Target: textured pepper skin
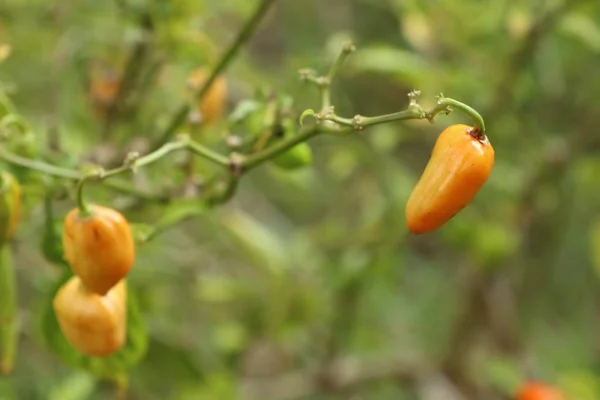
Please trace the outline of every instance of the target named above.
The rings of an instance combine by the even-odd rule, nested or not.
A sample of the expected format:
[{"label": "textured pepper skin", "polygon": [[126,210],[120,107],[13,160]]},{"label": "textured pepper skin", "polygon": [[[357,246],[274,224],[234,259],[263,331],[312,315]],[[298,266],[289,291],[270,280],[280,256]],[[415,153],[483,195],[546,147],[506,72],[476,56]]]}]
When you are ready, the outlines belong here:
[{"label": "textured pepper skin", "polygon": [[514,400],[566,400],[562,393],[557,389],[553,387],[540,383],[533,382],[529,382],[524,385],[518,393]]},{"label": "textured pepper skin", "polygon": [[116,284],[104,297],[88,291],[77,276],[73,276],[57,292],[53,301],[53,307],[61,330],[71,345],[84,354],[93,357],[105,357],[118,351],[123,347],[126,337],[127,313],[127,285],[125,279]]},{"label": "textured pepper skin", "polygon": [[458,124],[449,127],[442,132],[436,142],[429,161],[423,173],[414,189],[406,205],[406,221],[409,231],[415,234],[422,234],[438,229],[469,204],[487,180],[493,168],[495,152],[487,137],[478,138],[475,129],[466,125]]},{"label": "textured pepper skin", "polygon": [[[210,125],[222,117],[226,104],[228,86],[224,76],[218,75],[215,79],[201,101],[197,106],[197,110],[201,116],[201,124]],[[210,70],[206,68],[198,68],[192,72],[188,79],[188,87],[194,93],[199,90],[205,81],[209,76]]]},{"label": "textured pepper skin", "polygon": [[76,207],[68,213],[65,219],[63,234],[64,257],[71,267],[75,275],[79,276],[84,285],[92,292],[103,295],[128,274],[134,263],[135,257],[135,249],[134,240],[128,222],[122,214],[111,208],[90,204],[91,216],[79,217],[79,211]]}]

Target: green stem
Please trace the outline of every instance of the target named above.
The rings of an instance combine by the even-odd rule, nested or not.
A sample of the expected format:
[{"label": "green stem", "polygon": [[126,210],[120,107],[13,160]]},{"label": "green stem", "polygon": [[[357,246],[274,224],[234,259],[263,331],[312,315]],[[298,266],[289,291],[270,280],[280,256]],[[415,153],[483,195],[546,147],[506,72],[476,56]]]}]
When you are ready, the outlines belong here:
[{"label": "green stem", "polygon": [[410,105],[407,109],[402,111],[373,117],[369,117],[358,115],[352,118],[346,118],[340,117],[334,114],[323,116],[325,120],[332,121],[344,126],[350,127],[356,130],[361,130],[369,126],[384,123],[401,120],[422,119],[427,119],[432,122],[438,114],[449,111],[449,107],[454,107],[462,111],[473,118],[474,126],[481,135],[485,135],[485,124],[483,119],[479,113],[471,107],[454,99],[448,98],[443,98],[438,101],[435,107],[428,111],[424,110],[421,106],[415,103]]},{"label": "green stem", "polygon": [[63,168],[40,161],[34,160],[1,150],[0,151],[0,158],[6,162],[43,173],[49,175],[72,180],[79,180],[81,177],[81,173],[77,171]]},{"label": "green stem", "polygon": [[341,125],[347,126],[359,130],[372,125],[402,120],[421,119],[427,118],[427,114],[420,106],[417,105],[411,106],[407,109],[399,112],[373,117],[367,117],[358,115],[353,118],[344,118],[334,115],[327,116],[325,119],[335,122]]},{"label": "green stem", "polygon": [[224,189],[220,190],[216,195],[208,197],[207,203],[212,206],[225,203],[231,199],[234,195],[237,189],[240,180],[240,176],[233,173],[230,173],[226,184]]},{"label": "green stem", "polygon": [[136,159],[119,167],[105,171],[100,170],[82,177],[79,181],[77,188],[77,204],[80,210],[80,215],[87,215],[89,211],[83,199],[83,188],[86,182],[92,179],[101,181],[116,175],[141,167],[154,163],[173,152],[182,150],[186,150],[203,157],[210,161],[225,167],[229,166],[229,162],[228,158],[209,149],[190,139],[186,138],[178,141],[168,143],[156,150],[142,157]]},{"label": "green stem", "polygon": [[324,111],[331,107],[331,95],[329,83],[328,85],[320,86],[321,98],[321,110]]},{"label": "green stem", "polygon": [[[71,180],[79,180],[83,177],[79,171],[62,168],[43,162],[26,158],[1,150],[0,151],[0,159],[11,164],[37,171],[44,174]],[[153,201],[162,200],[163,197],[142,191],[133,187],[128,183],[117,181],[110,181],[105,183],[107,187],[148,200]]]},{"label": "green stem", "polygon": [[329,82],[332,82],[344,63],[349,54],[355,51],[355,47],[352,42],[348,41],[343,45],[341,50],[336,60],[332,65],[328,73],[327,77],[329,80]]},{"label": "green stem", "polygon": [[225,167],[229,165],[229,161],[227,157],[213,151],[205,147],[194,141],[187,142],[187,147],[191,152],[200,156],[212,162],[220,165]]},{"label": "green stem", "polygon": [[85,176],[78,181],[76,192],[76,202],[79,209],[79,218],[85,218],[91,214],[90,208],[84,200],[83,194],[83,190],[85,182],[90,179],[96,176],[91,174]]},{"label": "green stem", "polygon": [[136,81],[139,78],[141,69],[144,67],[147,55],[150,48],[150,40],[146,37],[152,30],[152,24],[150,18],[141,18],[140,24],[143,29],[144,37],[137,42],[132,50],[125,68],[120,80],[118,90],[114,101],[110,104],[104,126],[103,134],[106,138],[111,131],[113,124],[117,122],[117,119],[121,117],[123,105],[132,90],[134,89]]},{"label": "green stem", "polygon": [[318,134],[327,130],[324,126],[318,124],[309,126],[303,127],[298,134],[292,135],[281,141],[267,148],[260,152],[244,158],[239,165],[242,171],[247,171],[276,156],[286,151],[300,143],[304,142]]},{"label": "green stem", "polygon": [[[195,96],[196,100],[201,101],[218,75],[224,71],[237,54],[242,45],[245,44],[255,31],[259,23],[269,9],[276,0],[262,0],[251,17],[246,23],[236,38],[216,65]],[[191,109],[189,102],[185,102],[175,113],[170,123],[167,127],[159,141],[155,147],[158,147],[167,142],[184,122]]]},{"label": "green stem", "polygon": [[4,243],[0,248],[0,356],[0,372],[7,374],[12,370],[16,352],[17,327],[16,314],[17,310],[16,301],[16,284],[14,267],[12,259],[12,250],[9,243]]},{"label": "green stem", "polygon": [[482,117],[476,110],[469,106],[456,100],[449,98],[444,98],[442,97],[434,108],[428,112],[428,119],[431,120],[438,114],[447,111],[449,107],[453,107],[461,111],[470,116],[473,120],[474,126],[482,136],[485,136],[486,132],[484,119]]}]

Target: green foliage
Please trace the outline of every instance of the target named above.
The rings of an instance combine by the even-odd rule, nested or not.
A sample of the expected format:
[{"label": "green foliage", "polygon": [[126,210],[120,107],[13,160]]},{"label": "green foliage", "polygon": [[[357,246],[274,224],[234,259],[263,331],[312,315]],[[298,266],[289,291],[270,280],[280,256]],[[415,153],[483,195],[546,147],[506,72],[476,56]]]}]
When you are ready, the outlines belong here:
[{"label": "green foliage", "polygon": [[13,261],[12,249],[9,244],[4,244],[0,246],[0,373],[7,374],[11,372],[16,358],[17,336],[18,330],[15,267]]},{"label": "green foliage", "polygon": [[[103,399],[115,396],[95,378],[127,374],[132,399],[237,399],[242,391],[248,400],[373,398],[413,399],[429,387],[429,370],[451,378],[450,384],[489,399],[510,398],[522,382],[532,377],[560,387],[575,400],[598,399],[597,315],[600,290],[599,100],[600,5],[593,1],[383,1],[351,0],[343,2],[278,1],[225,72],[229,87],[226,119],[205,130],[186,120],[175,134],[188,134],[220,154],[256,154],[312,126],[322,110],[318,87],[301,83],[297,71],[308,67],[325,74],[349,36],[357,46],[330,86],[335,114],[350,119],[355,115],[376,116],[406,109],[408,91],[421,89],[420,105],[429,110],[439,92],[473,106],[484,118],[497,157],[492,176],[475,200],[438,232],[419,237],[406,233],[404,206],[440,131],[450,124],[469,122],[459,111],[428,121],[394,121],[347,134],[318,136],[243,176],[229,205],[210,208],[204,200],[223,186],[228,170],[177,152],[137,171],[87,185],[86,199],[123,210],[132,224],[138,242],[136,263],[130,275],[128,347],[103,361],[80,356],[62,337],[51,304],[53,295],[70,274],[61,249],[61,220],[73,205],[74,182],[3,162],[1,167],[15,174],[25,189],[24,216],[13,247],[18,299],[15,312],[24,330],[13,375],[0,380],[0,398]],[[145,0],[60,2],[8,0],[0,2],[0,45],[10,45],[10,54],[0,60],[0,149],[73,171],[91,164],[118,169],[130,149],[144,155],[166,129],[185,96],[187,75],[197,67],[215,64],[259,2],[246,0],[165,2]],[[115,117],[99,113],[90,90],[91,78],[122,74],[130,59],[137,59],[127,99]],[[348,355],[360,361],[334,365],[331,386],[315,378],[314,368],[328,368]],[[261,383],[278,396],[250,390]],[[113,190],[115,186],[138,190],[148,196]],[[43,348],[29,340],[34,333],[42,337]],[[293,120],[280,137],[274,129]]]},{"label": "green foliage", "polygon": [[62,244],[62,231],[63,225],[62,221],[57,221],[55,218],[50,195],[46,194],[44,201],[44,217],[43,232],[41,242],[41,250],[44,257],[51,263],[64,267],[65,271],[70,270],[69,267],[64,258],[64,252]]}]

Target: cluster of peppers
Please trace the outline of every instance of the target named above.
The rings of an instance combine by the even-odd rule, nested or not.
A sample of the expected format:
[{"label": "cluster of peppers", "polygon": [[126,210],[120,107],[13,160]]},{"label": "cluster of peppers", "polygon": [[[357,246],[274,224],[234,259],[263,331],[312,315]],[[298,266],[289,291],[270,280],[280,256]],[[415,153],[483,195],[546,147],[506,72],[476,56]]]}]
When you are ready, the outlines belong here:
[{"label": "cluster of peppers", "polygon": [[57,292],[53,301],[53,306],[61,331],[72,346],[85,355],[93,357],[106,357],[120,350],[125,345],[127,324],[127,286],[126,277],[135,262],[135,243],[128,221],[121,213],[111,208],[95,205],[86,205],[84,210],[75,207],[65,217],[62,241],[64,249],[64,257],[74,274]]}]

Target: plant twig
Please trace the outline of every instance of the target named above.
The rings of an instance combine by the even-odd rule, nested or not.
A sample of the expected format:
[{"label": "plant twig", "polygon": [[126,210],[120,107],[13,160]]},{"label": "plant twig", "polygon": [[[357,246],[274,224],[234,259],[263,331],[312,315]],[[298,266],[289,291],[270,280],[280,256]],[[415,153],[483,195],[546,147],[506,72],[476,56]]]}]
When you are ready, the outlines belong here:
[{"label": "plant twig", "polygon": [[341,68],[347,57],[356,50],[355,45],[350,41],[346,41],[342,46],[342,48],[336,60],[332,65],[327,75],[330,83],[332,82],[337,74]]},{"label": "plant twig", "polygon": [[121,76],[116,97],[110,104],[106,115],[103,133],[104,138],[108,135],[113,125],[121,114],[122,109],[130,93],[134,88],[141,71],[145,64],[146,56],[149,52],[152,43],[148,36],[152,33],[154,29],[152,19],[145,13],[140,16],[140,24],[142,29],[143,35],[136,43],[131,51],[124,71]]},{"label": "plant twig", "polygon": [[298,144],[306,141],[320,133],[327,131],[327,127],[319,124],[303,127],[296,135],[292,135],[281,141],[259,152],[244,158],[240,164],[240,168],[245,172],[284,152]]},{"label": "plant twig", "polygon": [[[202,100],[216,78],[227,68],[229,64],[235,57],[240,49],[250,38],[256,29],[259,23],[266,13],[276,0],[262,0],[251,17],[246,23],[236,38],[212,70],[211,73],[194,96],[197,101]],[[177,130],[184,122],[191,109],[190,103],[186,102],[179,107],[172,117],[170,122],[157,143],[155,144],[154,148],[159,147],[170,140]]]},{"label": "plant twig", "polygon": [[[37,171],[41,173],[65,179],[77,181],[81,179],[83,174],[79,171],[58,167],[54,165],[40,161],[26,158],[0,149],[0,159],[8,163]],[[152,201],[164,201],[164,197],[151,193],[146,192],[133,187],[128,183],[113,180],[105,183],[106,186],[112,189],[138,197],[139,198]]]},{"label": "plant twig", "polygon": [[436,116],[442,113],[448,114],[452,111],[450,107],[454,107],[462,111],[473,119],[474,126],[481,134],[485,134],[485,123],[481,115],[471,107],[459,101],[441,96],[435,106],[428,111],[424,109],[413,99],[421,93],[414,91],[409,94],[411,101],[407,109],[403,111],[372,117],[357,115],[352,118],[343,118],[334,114],[331,109],[319,114],[314,115],[318,119],[323,119],[335,122],[340,125],[350,127],[359,131],[369,126],[384,123],[395,121],[415,119],[427,119],[433,123]]},{"label": "plant twig", "polygon": [[319,89],[321,96],[321,111],[328,110],[331,106],[331,84],[348,56],[357,49],[351,41],[347,41],[343,45],[335,61],[331,66],[327,76],[317,76],[315,71],[308,69],[299,70],[300,74],[301,80],[309,82],[315,85]]},{"label": "plant twig", "polygon": [[[83,186],[87,180],[103,180],[116,175],[129,171],[134,171],[138,168],[154,163],[172,152],[183,150],[187,150],[212,162],[224,166],[229,166],[229,159],[203,146],[187,137],[185,137],[177,141],[167,143],[160,148],[146,155],[141,157],[136,153],[130,153],[122,166],[105,171],[101,167],[91,174],[87,174],[80,178],[80,185],[78,189],[78,193],[83,190]],[[79,198],[83,194],[77,194]],[[83,204],[81,200],[78,204]]]}]

